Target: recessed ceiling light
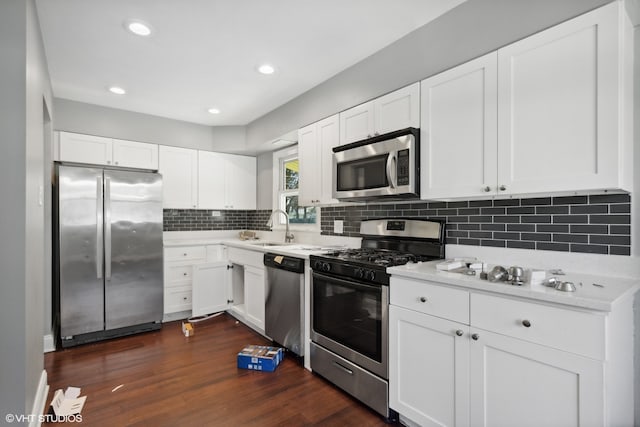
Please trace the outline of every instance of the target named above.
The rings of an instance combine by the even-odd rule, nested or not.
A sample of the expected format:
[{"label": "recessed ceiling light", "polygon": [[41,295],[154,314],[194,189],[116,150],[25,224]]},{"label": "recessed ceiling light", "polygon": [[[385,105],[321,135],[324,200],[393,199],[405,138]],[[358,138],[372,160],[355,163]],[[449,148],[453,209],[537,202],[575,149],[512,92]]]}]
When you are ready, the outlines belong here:
[{"label": "recessed ceiling light", "polygon": [[122,95],[126,94],[126,92],[123,88],[116,86],[110,86],[108,90],[113,93],[118,95]]},{"label": "recessed ceiling light", "polygon": [[137,20],[130,20],[125,22],[125,27],[132,33],[141,36],[149,36],[151,33],[151,27],[147,24],[141,21]]},{"label": "recessed ceiling light", "polygon": [[258,71],[263,74],[270,75],[268,74],[272,74],[275,72],[275,68],[271,65],[267,64],[263,64],[258,67]]},{"label": "recessed ceiling light", "polygon": [[208,109],[208,111],[210,114],[219,114],[220,112],[220,110],[216,108],[212,108]]}]

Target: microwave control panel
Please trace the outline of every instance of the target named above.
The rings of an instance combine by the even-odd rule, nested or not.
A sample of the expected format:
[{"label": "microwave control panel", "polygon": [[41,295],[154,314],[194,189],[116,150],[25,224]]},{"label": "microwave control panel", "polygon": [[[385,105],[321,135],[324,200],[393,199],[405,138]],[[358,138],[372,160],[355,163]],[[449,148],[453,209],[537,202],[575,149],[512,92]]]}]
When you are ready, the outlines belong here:
[{"label": "microwave control panel", "polygon": [[398,150],[397,157],[397,186],[410,185],[410,178],[409,174],[410,168],[410,162],[409,149]]}]

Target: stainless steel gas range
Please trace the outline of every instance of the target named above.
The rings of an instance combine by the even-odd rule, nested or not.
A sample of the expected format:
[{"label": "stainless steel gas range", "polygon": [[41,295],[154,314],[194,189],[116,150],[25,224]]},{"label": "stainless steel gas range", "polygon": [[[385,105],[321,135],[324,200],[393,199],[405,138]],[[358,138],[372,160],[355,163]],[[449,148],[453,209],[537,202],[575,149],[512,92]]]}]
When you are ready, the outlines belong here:
[{"label": "stainless steel gas range", "polygon": [[444,258],[444,222],[432,220],[380,219],[361,222],[360,232],[363,236],[361,249],[347,249],[309,257],[313,271],[311,286],[311,369],[361,401],[388,419],[394,419],[397,415],[388,407],[388,334],[389,276],[385,268],[409,263]]}]

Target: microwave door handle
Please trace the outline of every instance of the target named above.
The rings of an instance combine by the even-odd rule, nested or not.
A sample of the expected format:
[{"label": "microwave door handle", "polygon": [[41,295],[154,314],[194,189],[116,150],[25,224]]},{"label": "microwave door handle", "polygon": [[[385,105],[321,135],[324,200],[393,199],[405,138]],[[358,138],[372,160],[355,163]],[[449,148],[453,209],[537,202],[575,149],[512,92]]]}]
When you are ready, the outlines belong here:
[{"label": "microwave door handle", "polygon": [[389,183],[390,188],[397,188],[397,183],[396,174],[397,168],[396,163],[397,161],[395,152],[390,152],[388,158],[387,157],[386,172]]}]

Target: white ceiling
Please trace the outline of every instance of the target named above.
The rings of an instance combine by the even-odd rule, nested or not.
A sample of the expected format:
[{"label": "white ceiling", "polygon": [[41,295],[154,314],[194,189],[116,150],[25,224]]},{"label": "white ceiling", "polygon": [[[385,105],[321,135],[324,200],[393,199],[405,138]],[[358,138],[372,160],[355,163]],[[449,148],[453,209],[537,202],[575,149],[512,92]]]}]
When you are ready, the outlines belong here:
[{"label": "white ceiling", "polygon": [[[36,0],[54,95],[56,97],[208,125],[245,125],[292,99],[439,16],[465,0],[131,0]],[[141,19],[153,27],[152,35],[145,38],[133,35],[123,28],[127,19]],[[278,68],[275,74],[267,76],[256,73],[256,67],[265,61]],[[106,89],[116,84],[128,90],[125,96],[112,95]],[[221,114],[211,115],[206,111],[212,107],[220,108]]]}]

